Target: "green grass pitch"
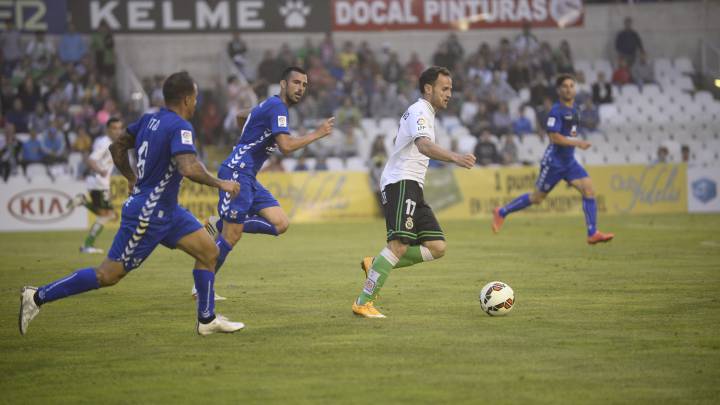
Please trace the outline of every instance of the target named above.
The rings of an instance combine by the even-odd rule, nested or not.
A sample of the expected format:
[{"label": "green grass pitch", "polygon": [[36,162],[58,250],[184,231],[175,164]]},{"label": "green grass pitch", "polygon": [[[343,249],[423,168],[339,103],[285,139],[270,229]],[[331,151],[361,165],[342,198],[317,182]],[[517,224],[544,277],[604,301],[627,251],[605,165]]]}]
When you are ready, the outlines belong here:
[{"label": "green grass pitch", "polygon": [[[318,225],[294,225],[281,238],[247,235],[235,249],[219,276],[216,289],[230,300],[216,304],[218,312],[247,324],[247,329],[233,335],[196,336],[194,329],[195,307],[190,297],[192,260],[182,253],[159,248],[146,263],[114,287],[46,305],[22,338],[17,331],[18,291],[23,284],[39,285],[100,261],[100,257],[77,254],[84,232],[0,234],[0,403],[294,403],[363,404],[394,403],[603,403],[719,403],[720,387],[720,215],[601,217],[601,229],[618,233],[612,244],[590,247],[584,243],[582,218],[534,218],[518,213],[508,220],[501,234],[493,236],[486,221],[443,222],[450,246],[444,259],[392,272],[377,305],[389,318],[382,320],[359,319],[351,314],[350,305],[363,284],[358,264],[362,255],[375,254],[383,247],[384,224],[343,222]],[[491,318],[480,311],[477,296],[482,286],[493,279],[508,282],[516,292],[516,306],[507,317]],[[114,232],[106,230],[97,244],[107,249]]]}]

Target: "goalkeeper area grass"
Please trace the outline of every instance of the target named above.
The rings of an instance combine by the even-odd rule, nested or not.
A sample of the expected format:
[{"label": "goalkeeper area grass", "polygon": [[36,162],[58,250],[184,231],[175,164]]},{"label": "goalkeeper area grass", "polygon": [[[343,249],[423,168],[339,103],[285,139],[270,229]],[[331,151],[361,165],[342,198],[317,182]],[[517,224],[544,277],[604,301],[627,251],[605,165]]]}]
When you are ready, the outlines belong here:
[{"label": "goalkeeper area grass", "polygon": [[[85,232],[0,233],[0,402],[7,403],[311,403],[347,404],[414,403],[717,403],[720,387],[720,215],[600,216],[600,229],[617,233],[616,239],[607,245],[587,246],[582,218],[537,218],[519,213],[509,218],[500,234],[492,235],[488,221],[441,221],[450,245],[444,259],[392,271],[376,305],[388,319],[363,319],[352,315],[351,304],[363,286],[360,258],[378,253],[384,245],[385,226],[382,221],[292,225],[284,236],[245,235],[230,255],[216,282],[217,292],[229,300],[216,303],[217,312],[248,325],[237,334],[200,337],[195,332],[195,304],[191,297],[193,259],[183,253],[159,247],[141,267],[115,286],[47,304],[30,326],[28,336],[19,336],[17,321],[20,287],[51,282],[78,268],[97,265],[103,257],[78,254]],[[477,296],[484,283],[501,279],[513,287],[517,304],[508,316],[492,318],[481,311]],[[108,249],[115,230],[105,230],[96,246]]]}]

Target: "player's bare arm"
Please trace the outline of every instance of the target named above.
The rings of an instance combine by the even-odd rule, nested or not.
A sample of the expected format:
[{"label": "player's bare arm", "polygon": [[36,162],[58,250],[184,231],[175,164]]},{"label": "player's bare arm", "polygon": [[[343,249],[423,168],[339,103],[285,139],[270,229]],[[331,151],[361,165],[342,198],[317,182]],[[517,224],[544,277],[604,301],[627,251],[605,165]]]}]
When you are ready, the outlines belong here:
[{"label": "player's bare arm", "polygon": [[588,149],[591,145],[591,143],[587,141],[580,139],[575,139],[566,137],[556,132],[550,132],[548,135],[551,142],[558,145],[563,146],[579,147],[580,149],[584,150]]},{"label": "player's bare arm", "polygon": [[243,129],[252,109],[244,109],[239,112],[236,116],[236,120],[237,126],[238,128]]},{"label": "player's bare arm", "polygon": [[231,197],[235,197],[239,193],[240,186],[237,182],[226,180],[221,180],[209,173],[203,163],[199,160],[195,154],[191,153],[183,153],[174,157],[175,161],[181,175],[197,183],[207,185],[221,190],[230,193]]},{"label": "player's bare arm", "polygon": [[133,136],[127,133],[125,133],[112,143],[109,148],[114,164],[123,176],[127,179],[129,192],[131,192],[136,182],[137,178],[129,159],[129,151],[134,148],[135,140]]},{"label": "player's bare arm", "polygon": [[306,146],[311,143],[327,136],[331,134],[335,121],[335,117],[332,117],[325,120],[316,130],[309,134],[301,137],[293,137],[288,134],[280,134],[276,136],[276,142],[280,151],[285,155],[290,154]]},{"label": "player's bare arm", "polygon": [[453,163],[461,167],[469,169],[475,165],[476,157],[472,154],[459,154],[445,149],[436,144],[426,137],[420,137],[415,140],[415,143],[420,153],[432,159]]}]

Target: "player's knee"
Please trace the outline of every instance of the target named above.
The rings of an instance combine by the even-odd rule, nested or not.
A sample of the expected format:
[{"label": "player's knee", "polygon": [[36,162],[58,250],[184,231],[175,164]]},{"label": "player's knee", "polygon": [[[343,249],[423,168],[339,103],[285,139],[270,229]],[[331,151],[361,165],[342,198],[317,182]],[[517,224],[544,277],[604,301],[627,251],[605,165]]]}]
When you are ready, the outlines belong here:
[{"label": "player's knee", "polygon": [[278,234],[278,235],[283,234],[288,231],[289,225],[289,219],[285,217],[282,218],[273,222],[273,224],[275,227]]},{"label": "player's knee", "polygon": [[584,187],[582,191],[583,197],[588,198],[594,198],[595,195],[593,190],[592,187]]},{"label": "player's knee", "polygon": [[428,248],[430,251],[434,259],[438,259],[444,256],[446,252],[447,248],[447,244],[444,240],[440,240],[438,241],[434,241]]},{"label": "player's knee", "polygon": [[107,287],[112,286],[116,284],[127,274],[124,270],[120,271],[113,269],[98,268],[95,271],[98,283],[102,287]]},{"label": "player's knee", "polygon": [[406,251],[407,251],[408,245],[405,244],[394,240],[390,242],[388,247],[391,251],[398,259],[405,255]]}]

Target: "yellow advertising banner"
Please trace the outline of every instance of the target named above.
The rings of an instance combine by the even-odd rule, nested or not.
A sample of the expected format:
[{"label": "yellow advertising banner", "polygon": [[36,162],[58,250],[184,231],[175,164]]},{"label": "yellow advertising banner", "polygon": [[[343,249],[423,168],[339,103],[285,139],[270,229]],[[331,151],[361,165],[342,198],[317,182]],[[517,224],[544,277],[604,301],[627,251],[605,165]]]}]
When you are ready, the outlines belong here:
[{"label": "yellow advertising banner", "polygon": [[[593,183],[599,212],[606,214],[672,213],[687,212],[686,185],[686,166],[682,164],[660,164],[651,166],[639,165],[620,165],[587,167]],[[451,219],[490,218],[493,208],[506,204],[519,195],[534,189],[539,167],[512,167],[494,169],[452,170],[453,176],[438,176],[437,171],[429,176],[425,194],[428,202],[435,210],[440,218]],[[529,207],[525,212],[531,215],[582,215],[582,199],[579,192],[564,182],[560,182],[541,205]]]},{"label": "yellow advertising banner", "polygon": [[[322,172],[261,173],[258,179],[278,200],[292,222],[312,222],[334,220],[368,220],[380,216],[375,194],[371,189],[367,172]],[[490,218],[493,208],[507,203],[519,195],[533,190],[538,171],[538,167],[504,167],[500,168],[450,169],[436,169],[428,172],[425,188],[425,197],[440,219]],[[598,166],[587,168],[593,182],[599,212],[603,214],[687,213],[687,167],[683,164],[659,164],[650,166],[638,165]],[[582,200],[579,192],[561,181],[541,205],[531,207],[524,211],[530,215],[582,215]],[[180,204],[191,210],[197,218],[202,219],[217,214],[218,193],[216,189],[185,180],[181,186],[179,198]],[[112,179],[111,192],[114,206],[119,211],[126,197],[127,189],[125,179],[117,176]]]}]

